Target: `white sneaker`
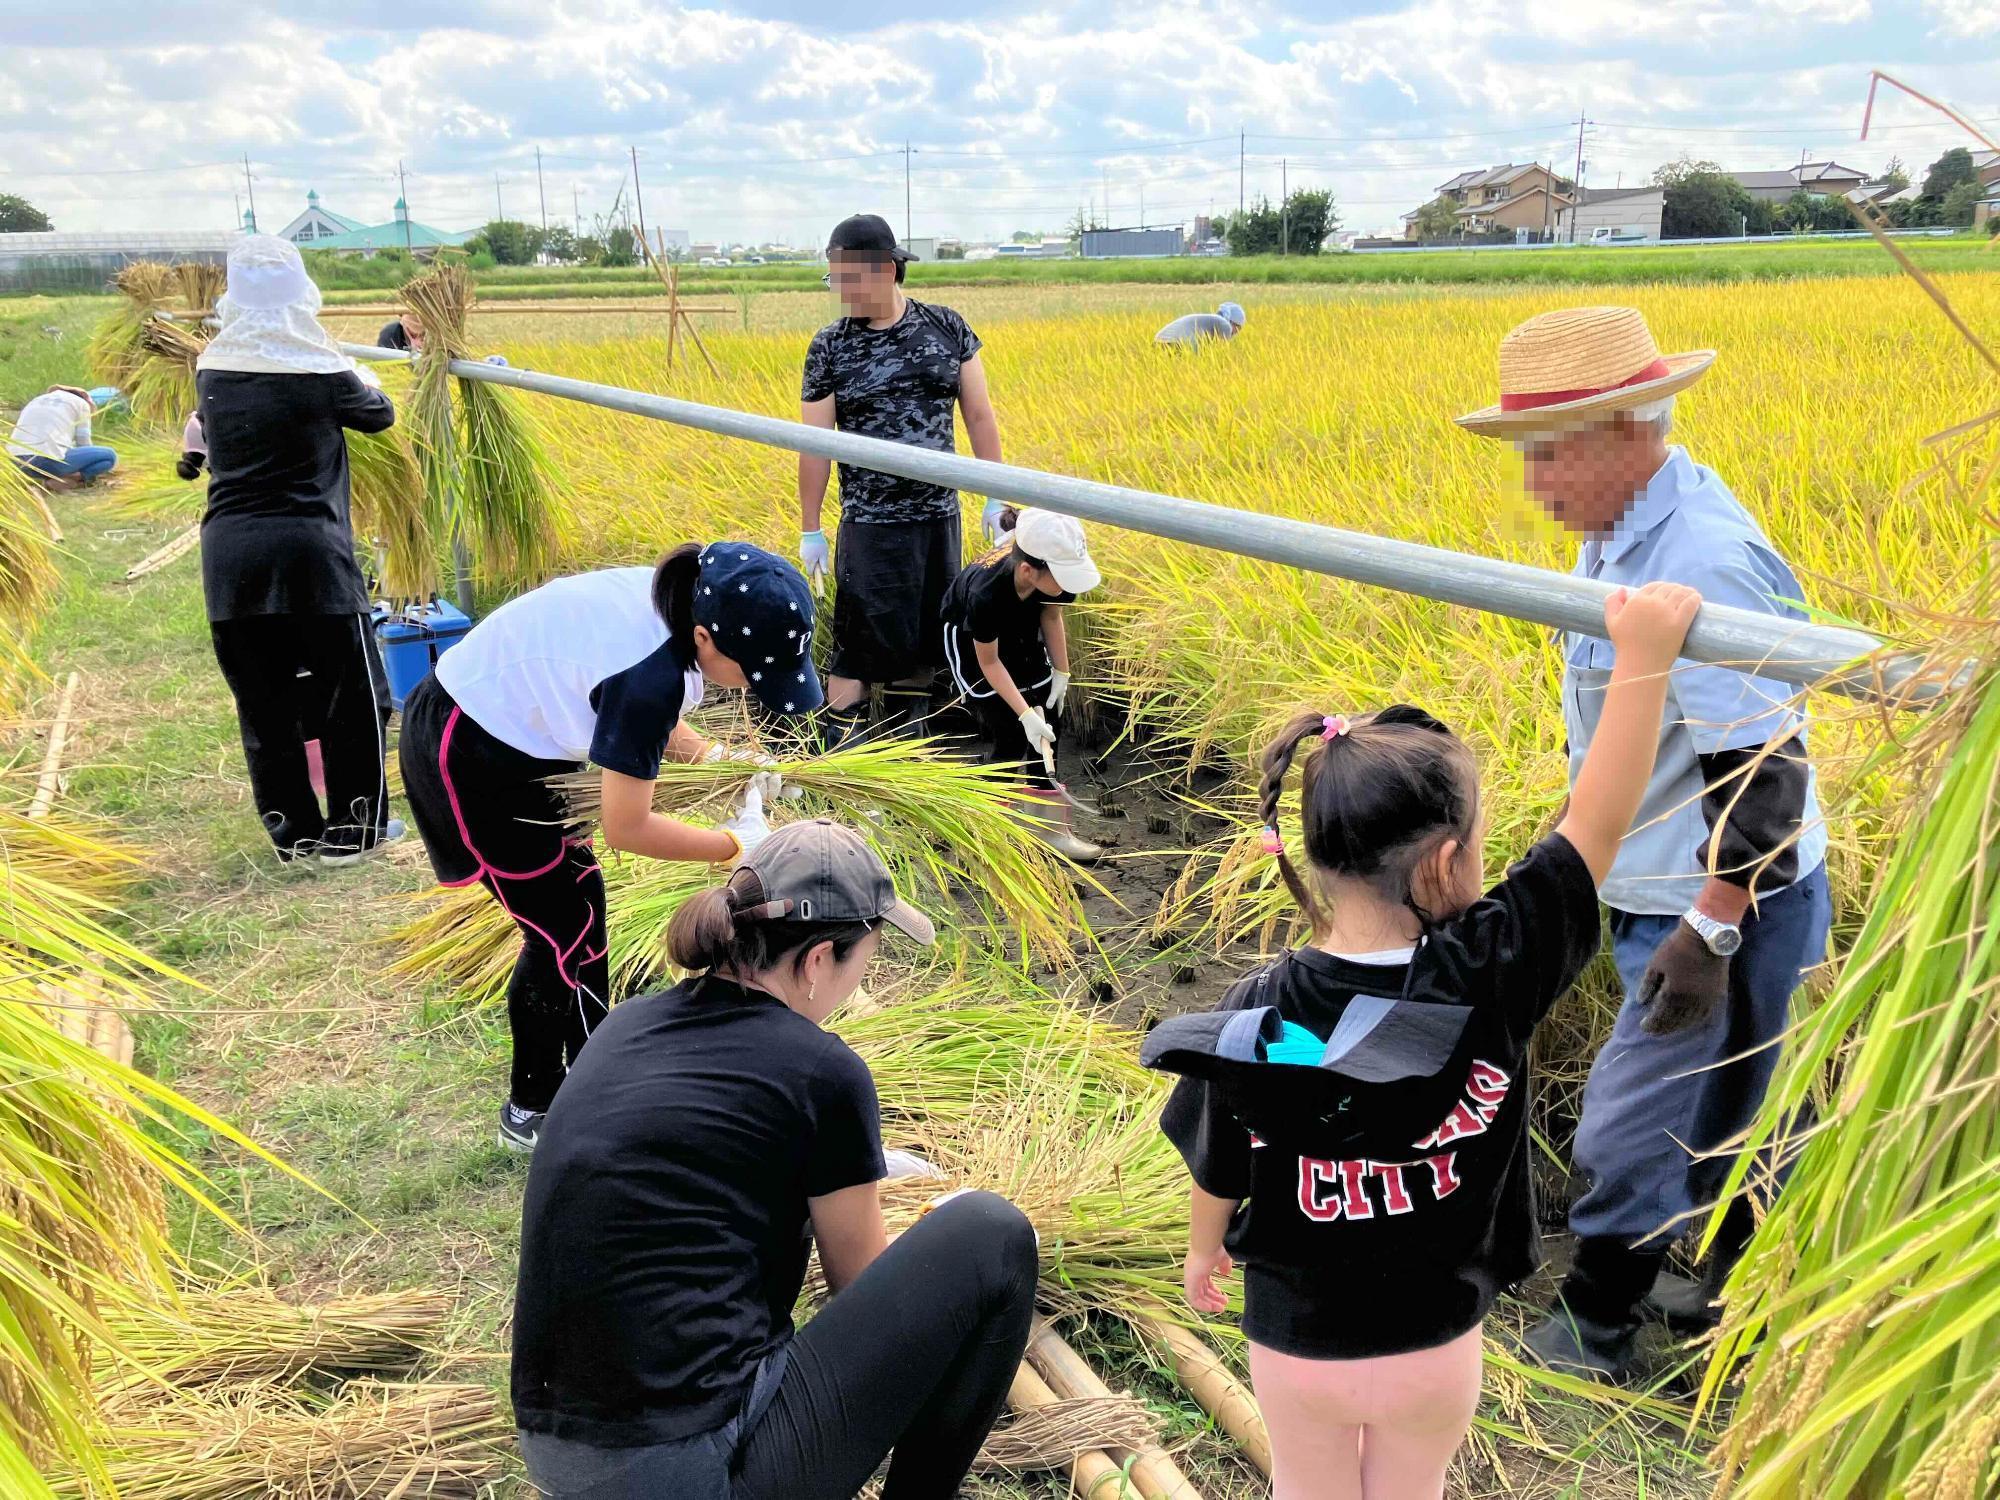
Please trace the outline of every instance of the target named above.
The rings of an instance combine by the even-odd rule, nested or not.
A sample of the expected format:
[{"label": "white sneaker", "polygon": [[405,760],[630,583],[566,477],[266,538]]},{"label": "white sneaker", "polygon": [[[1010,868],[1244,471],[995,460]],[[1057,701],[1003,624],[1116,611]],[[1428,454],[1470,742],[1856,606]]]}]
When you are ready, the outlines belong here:
[{"label": "white sneaker", "polygon": [[381,835],[373,845],[366,849],[336,852],[321,852],[317,858],[322,866],[335,868],[351,866],[359,863],[387,845],[398,841],[407,834],[407,826],[403,820],[391,817]]}]

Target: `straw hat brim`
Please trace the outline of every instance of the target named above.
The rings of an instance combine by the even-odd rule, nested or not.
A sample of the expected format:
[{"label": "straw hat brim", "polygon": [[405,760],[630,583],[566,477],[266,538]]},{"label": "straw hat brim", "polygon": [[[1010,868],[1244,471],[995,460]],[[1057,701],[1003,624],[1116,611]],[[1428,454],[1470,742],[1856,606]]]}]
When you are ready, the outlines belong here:
[{"label": "straw hat brim", "polygon": [[1669,372],[1651,381],[1620,387],[1570,401],[1505,412],[1498,403],[1456,418],[1457,424],[1478,436],[1511,437],[1526,433],[1576,425],[1576,419],[1596,414],[1627,410],[1673,395],[1693,384],[1705,373],[1716,357],[1714,350],[1700,350],[1665,357]]}]

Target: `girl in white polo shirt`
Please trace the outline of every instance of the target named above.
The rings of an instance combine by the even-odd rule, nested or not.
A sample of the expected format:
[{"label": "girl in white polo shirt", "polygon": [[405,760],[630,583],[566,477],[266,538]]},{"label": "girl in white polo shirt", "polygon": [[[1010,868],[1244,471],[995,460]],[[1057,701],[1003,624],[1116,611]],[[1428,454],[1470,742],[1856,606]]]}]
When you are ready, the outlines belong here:
[{"label": "girl in white polo shirt", "polygon": [[653,785],[664,757],[692,762],[717,751],[681,721],[708,684],[746,688],[776,714],[807,714],[823,701],[810,650],[814,621],[811,592],[797,569],[746,542],[680,546],[653,568],[620,568],[560,578],[497,609],[448,652],[406,702],[400,756],[409,805],[439,879],[448,887],[481,882],[522,929],[523,947],[507,991],[514,1055],[510,1095],[501,1113],[500,1144],[529,1152],[563,1076],[607,1007],[609,986],[604,883],[587,834],[568,827],[569,811],[549,780],[595,763],[603,775],[601,827],[609,847],[660,859],[729,863],[768,832],[755,787],[740,812],[719,830],[691,825],[653,812]]}]

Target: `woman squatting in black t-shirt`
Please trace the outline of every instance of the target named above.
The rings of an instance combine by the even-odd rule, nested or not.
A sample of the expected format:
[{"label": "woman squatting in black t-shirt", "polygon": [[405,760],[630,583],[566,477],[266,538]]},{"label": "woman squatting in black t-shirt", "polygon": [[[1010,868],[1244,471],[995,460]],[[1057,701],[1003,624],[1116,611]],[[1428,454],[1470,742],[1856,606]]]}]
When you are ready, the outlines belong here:
[{"label": "woman squatting in black t-shirt", "polygon": [[[1482,896],[1484,822],[1470,749],[1423,710],[1399,705],[1355,721],[1313,713],[1295,720],[1263,755],[1262,809],[1268,848],[1311,927],[1311,942],[1233,987],[1221,1013],[1165,1021],[1146,1042],[1146,1061],[1183,1074],[1162,1119],[1194,1177],[1185,1295],[1198,1312],[1224,1311],[1220,1279],[1244,1261],[1244,1317],[1254,1387],[1272,1436],[1276,1500],[1415,1500],[1442,1495],[1447,1465],[1468,1429],[1480,1391],[1482,1321],[1496,1295],[1533,1272],[1539,1260],[1529,1169],[1527,1051],[1535,1027],[1597,949],[1600,922],[1596,892],[1639,805],[1653,762],[1668,675],[1700,600],[1684,586],[1656,584],[1608,600],[1605,627],[1617,653],[1603,720],[1559,827]],[[1303,876],[1277,835],[1282,782],[1302,743]],[[1369,1141],[1366,1149],[1325,1146],[1327,1139]]]},{"label": "woman squatting in black t-shirt", "polygon": [[[1000,1410],[1026,1344],[1036,1282],[1036,1236],[1020,1211],[990,1193],[953,1194],[887,1246],[877,1184],[885,1174],[876,1090],[865,1062],[821,1024],[860,984],[887,927],[929,944],[933,925],[897,897],[881,859],[858,833],[824,819],[787,824],[749,852],[727,881],[682,903],[667,932],[672,961],[697,975],[668,991],[623,1001],[597,1029],[548,1114],[526,1187],[511,1385],[529,1475],[551,1500],[848,1500],[889,1456],[882,1500],[943,1500],[955,1494]],[[791,1320],[815,1239],[832,1298],[801,1330]]]}]

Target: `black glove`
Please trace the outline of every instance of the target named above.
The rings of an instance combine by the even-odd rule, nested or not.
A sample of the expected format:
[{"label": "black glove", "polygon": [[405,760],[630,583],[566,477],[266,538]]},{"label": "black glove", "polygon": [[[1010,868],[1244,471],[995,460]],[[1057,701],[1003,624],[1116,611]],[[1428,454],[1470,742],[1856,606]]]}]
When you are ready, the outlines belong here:
[{"label": "black glove", "polygon": [[192,452],[184,452],[177,461],[176,472],[180,480],[191,481],[196,479],[201,472],[205,462],[204,455]]},{"label": "black glove", "polygon": [[1652,1035],[1667,1035],[1704,1023],[1727,996],[1731,959],[1715,955],[1692,927],[1683,920],[1656,950],[1642,978],[1638,997],[1642,1011],[1641,1030]]}]

